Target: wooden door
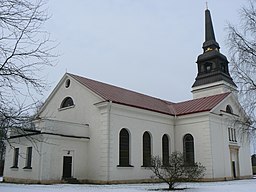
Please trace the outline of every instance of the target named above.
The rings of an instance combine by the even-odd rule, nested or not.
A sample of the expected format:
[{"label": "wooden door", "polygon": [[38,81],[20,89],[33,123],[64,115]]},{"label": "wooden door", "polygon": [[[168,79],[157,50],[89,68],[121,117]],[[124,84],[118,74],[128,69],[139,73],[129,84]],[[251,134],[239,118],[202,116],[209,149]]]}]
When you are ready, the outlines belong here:
[{"label": "wooden door", "polygon": [[235,161],[232,161],[232,167],[233,173],[233,177],[236,178],[236,165]]},{"label": "wooden door", "polygon": [[72,157],[70,156],[64,156],[63,159],[63,178],[71,178],[72,170]]}]

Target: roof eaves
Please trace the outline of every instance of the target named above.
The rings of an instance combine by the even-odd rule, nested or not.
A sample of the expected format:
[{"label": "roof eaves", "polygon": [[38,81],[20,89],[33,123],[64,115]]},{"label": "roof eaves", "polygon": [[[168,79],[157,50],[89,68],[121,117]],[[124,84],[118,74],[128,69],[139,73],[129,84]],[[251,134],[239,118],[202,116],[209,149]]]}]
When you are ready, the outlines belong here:
[{"label": "roof eaves", "polygon": [[[218,101],[213,101],[211,101],[215,103],[214,104],[204,108],[204,109],[188,110],[188,109],[183,112],[181,111],[176,113],[177,116],[185,115],[189,114],[198,113],[209,111],[213,111],[211,110],[213,109],[226,98],[230,95],[230,92],[226,92],[228,93],[224,93],[217,95],[216,95],[200,98],[194,100],[190,100],[174,104],[174,108],[174,110],[176,106],[175,105],[179,105],[183,104],[184,106],[185,102],[187,106],[190,102],[202,100],[205,100],[206,98],[210,99],[208,98],[214,97],[221,97],[219,98],[218,99]],[[194,105],[193,105],[189,107],[194,107]],[[215,100],[217,99],[218,98],[215,98]]]},{"label": "roof eaves", "polygon": [[206,112],[210,112],[212,110],[209,109],[204,110],[194,111],[188,112],[177,114],[177,116],[181,116],[193,114],[198,113]]},{"label": "roof eaves", "polygon": [[138,106],[130,104],[119,102],[115,101],[111,101],[114,103],[127,106],[136,108],[150,111],[159,113],[168,115],[173,116],[175,115],[170,112],[166,112],[158,110],[156,110],[140,106]]}]

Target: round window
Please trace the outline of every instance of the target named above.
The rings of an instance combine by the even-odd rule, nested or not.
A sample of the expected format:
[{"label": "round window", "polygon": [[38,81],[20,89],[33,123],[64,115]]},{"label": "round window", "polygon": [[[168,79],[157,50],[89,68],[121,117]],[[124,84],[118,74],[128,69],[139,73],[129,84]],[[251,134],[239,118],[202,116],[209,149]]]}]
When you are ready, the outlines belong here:
[{"label": "round window", "polygon": [[70,79],[67,79],[65,83],[65,87],[68,88],[70,85]]}]

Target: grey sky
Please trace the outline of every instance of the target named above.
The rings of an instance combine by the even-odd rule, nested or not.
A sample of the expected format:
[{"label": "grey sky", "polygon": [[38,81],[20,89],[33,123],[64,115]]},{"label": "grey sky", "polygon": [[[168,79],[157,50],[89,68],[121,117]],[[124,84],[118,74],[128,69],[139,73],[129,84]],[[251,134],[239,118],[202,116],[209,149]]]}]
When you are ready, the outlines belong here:
[{"label": "grey sky", "polygon": [[[204,40],[204,22],[205,0],[86,0],[53,0],[48,2],[49,12],[52,16],[46,25],[46,29],[51,33],[51,37],[61,44],[55,49],[60,55],[57,66],[52,69],[47,71],[48,80],[52,83],[52,90],[57,83],[66,71],[76,74],[122,87],[149,95],[175,102],[190,99],[192,99],[191,88],[197,73],[196,62],[197,57],[202,51],[202,44]],[[228,22],[235,23],[239,23],[238,10],[246,0],[208,0],[209,9],[213,20],[216,38],[221,48],[221,52],[228,56],[225,41],[227,34],[225,28]]]}]

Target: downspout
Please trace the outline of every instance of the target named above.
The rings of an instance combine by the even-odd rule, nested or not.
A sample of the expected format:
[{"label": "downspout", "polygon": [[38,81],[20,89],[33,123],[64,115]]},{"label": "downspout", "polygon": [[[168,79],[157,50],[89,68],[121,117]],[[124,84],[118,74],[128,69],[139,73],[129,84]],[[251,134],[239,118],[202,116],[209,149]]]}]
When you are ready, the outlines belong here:
[{"label": "downspout", "polygon": [[110,116],[111,111],[112,101],[109,101],[108,106],[107,112],[108,114],[107,121],[108,121],[107,125],[108,139],[107,137],[108,141],[107,154],[108,157],[107,158],[107,182],[109,182],[110,178],[110,171],[109,173],[110,169],[110,124],[111,114]]}]

